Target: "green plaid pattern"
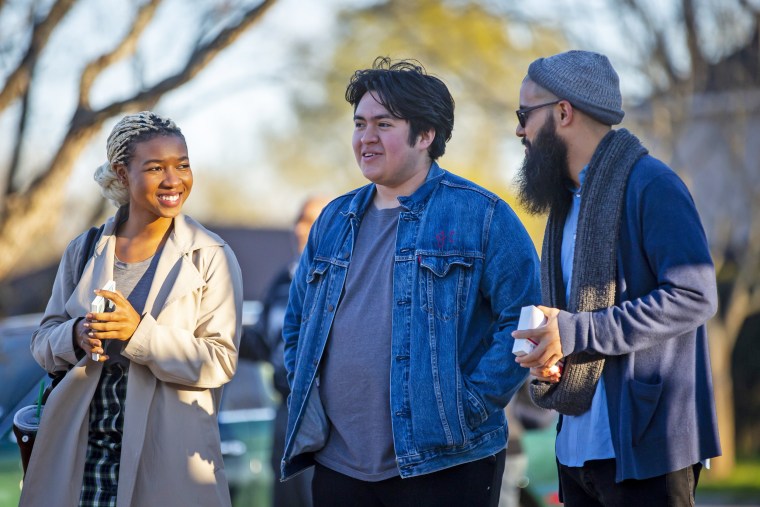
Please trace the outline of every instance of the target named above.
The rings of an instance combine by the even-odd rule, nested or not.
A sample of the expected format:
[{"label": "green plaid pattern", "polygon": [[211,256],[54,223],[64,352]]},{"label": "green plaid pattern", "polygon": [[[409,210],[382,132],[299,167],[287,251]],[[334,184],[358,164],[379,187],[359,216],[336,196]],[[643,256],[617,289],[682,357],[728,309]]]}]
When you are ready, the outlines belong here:
[{"label": "green plaid pattern", "polygon": [[104,368],[98,386],[90,405],[88,444],[83,481],[79,504],[80,507],[115,507],[117,491],[127,385],[127,376],[128,370],[121,365],[117,364]]}]

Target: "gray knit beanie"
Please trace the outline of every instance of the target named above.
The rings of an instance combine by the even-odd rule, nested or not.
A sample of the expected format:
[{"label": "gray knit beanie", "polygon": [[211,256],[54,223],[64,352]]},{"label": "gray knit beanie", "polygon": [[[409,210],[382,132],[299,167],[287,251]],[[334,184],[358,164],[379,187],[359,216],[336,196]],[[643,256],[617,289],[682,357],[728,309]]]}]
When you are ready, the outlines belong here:
[{"label": "gray knit beanie", "polygon": [[624,114],[618,76],[607,57],[595,52],[573,50],[545,58],[540,58],[531,63],[528,70],[528,77],[534,82],[560,98],[569,101],[572,105],[605,125],[617,125],[622,121]]}]

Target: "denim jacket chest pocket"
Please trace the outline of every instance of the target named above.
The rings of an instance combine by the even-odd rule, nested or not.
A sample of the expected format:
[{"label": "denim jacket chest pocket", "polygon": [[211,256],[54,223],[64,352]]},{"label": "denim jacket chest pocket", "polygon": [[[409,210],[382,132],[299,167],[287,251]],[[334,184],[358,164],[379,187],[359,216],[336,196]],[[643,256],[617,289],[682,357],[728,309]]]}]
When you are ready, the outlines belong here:
[{"label": "denim jacket chest pocket", "polygon": [[425,253],[417,255],[420,269],[419,277],[420,297],[421,306],[423,310],[441,320],[448,320],[457,316],[464,308],[467,294],[472,281],[474,258],[460,255],[437,255]]},{"label": "denim jacket chest pocket", "polygon": [[306,275],[306,292],[304,298],[301,322],[307,322],[311,317],[318,306],[318,301],[323,298],[329,272],[330,263],[322,260],[315,260],[309,268]]}]

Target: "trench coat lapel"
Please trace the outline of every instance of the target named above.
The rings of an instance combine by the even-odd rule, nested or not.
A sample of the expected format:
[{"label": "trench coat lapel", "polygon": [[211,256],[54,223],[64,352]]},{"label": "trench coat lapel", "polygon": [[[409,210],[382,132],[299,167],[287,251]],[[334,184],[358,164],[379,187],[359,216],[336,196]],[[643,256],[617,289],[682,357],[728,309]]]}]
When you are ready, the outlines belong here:
[{"label": "trench coat lapel", "polygon": [[195,290],[199,289],[205,285],[205,281],[191,261],[186,257],[193,252],[186,251],[181,242],[182,238],[178,238],[176,228],[166,242],[158,262],[153,282],[145,303],[145,313],[150,313],[158,322],[161,311],[172,302]]},{"label": "trench coat lapel", "polygon": [[[145,303],[145,312],[151,314],[156,320],[165,306],[191,292],[205,286],[205,281],[191,260],[186,257],[194,250],[212,244],[222,244],[209,236],[196,234],[192,225],[187,223],[188,218],[183,215],[174,218],[174,229],[167,240],[161,253],[156,269],[153,282]],[[107,220],[102,236],[97,243],[92,257],[86,265],[79,283],[66,304],[66,311],[73,316],[82,315],[82,307],[87,312],[94,297],[93,291],[104,286],[108,281],[113,279],[113,267],[115,256],[115,239],[113,235],[118,215]]]}]

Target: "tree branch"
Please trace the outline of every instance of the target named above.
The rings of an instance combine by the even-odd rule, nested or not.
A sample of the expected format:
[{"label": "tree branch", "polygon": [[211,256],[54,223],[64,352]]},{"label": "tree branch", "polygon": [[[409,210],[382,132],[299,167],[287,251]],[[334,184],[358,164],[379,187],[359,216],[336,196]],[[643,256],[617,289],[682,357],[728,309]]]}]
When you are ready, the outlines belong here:
[{"label": "tree branch", "polygon": [[134,20],[131,28],[121,41],[111,52],[107,53],[92,61],[87,65],[82,73],[80,80],[79,101],[79,107],[89,109],[90,105],[89,100],[91,89],[96,79],[102,71],[114,63],[129,55],[134,53],[138,42],[141,35],[153,17],[158,6],[162,0],[151,0],[140,8]]},{"label": "tree branch", "polygon": [[259,5],[246,11],[237,25],[228,27],[221,31],[215,38],[199,48],[191,54],[184,68],[174,75],[169,77],[125,100],[114,102],[95,111],[84,108],[78,108],[72,120],[72,129],[95,123],[101,124],[109,118],[128,110],[145,108],[154,104],[164,94],[185,84],[198,74],[214,58],[224,49],[234,42],[274,4],[275,0],[263,0]]},{"label": "tree branch", "polygon": [[4,110],[15,100],[24,94],[29,89],[33,69],[39,55],[45,47],[53,31],[75,3],[75,0],[56,0],[45,19],[34,26],[30,43],[26,53],[14,71],[9,75],[3,88],[0,92],[0,111]]},{"label": "tree branch", "polygon": [[693,0],[682,0],[683,19],[685,24],[686,44],[690,57],[692,70],[691,75],[691,91],[697,90],[701,90],[705,81],[707,72],[707,63],[699,46],[698,33],[698,27],[696,17],[696,11]]},{"label": "tree branch", "polygon": [[68,180],[74,164],[87,144],[107,120],[126,111],[142,108],[153,104],[169,91],[173,90],[192,79],[222,51],[238,39],[244,32],[261,18],[276,0],[263,0],[260,4],[243,12],[238,23],[223,30],[213,39],[191,54],[184,68],[176,74],[165,79],[148,89],[140,92],[130,98],[113,103],[95,111],[80,105],[74,113],[67,132],[48,169],[33,181],[26,191],[9,194],[5,201],[0,228],[0,250],[3,254],[0,258],[0,279],[4,278],[26,251],[18,245],[29,245],[51,226],[50,210],[58,208],[63,198],[61,190]]},{"label": "tree branch", "polygon": [[[28,87],[24,92],[21,98],[21,105],[19,113],[18,126],[16,130],[16,142],[14,146],[9,165],[8,172],[6,176],[6,182],[4,194],[7,195],[14,191],[13,181],[19,170],[22,150],[24,145],[24,141],[29,114],[29,109],[30,91]],[[33,75],[34,69],[31,70]]]},{"label": "tree branch", "polygon": [[738,0],[740,5],[744,10],[755,13],[756,14],[760,13],[760,7],[757,6],[752,4],[749,0]]},{"label": "tree branch", "polygon": [[665,74],[668,81],[665,85],[666,89],[674,85],[679,81],[678,74],[671,58],[667,50],[668,44],[666,39],[664,30],[655,28],[656,24],[651,18],[646,8],[637,1],[633,0],[624,0],[623,2],[640,21],[642,26],[649,30],[652,41],[652,45],[648,56],[641,61],[653,63],[661,69]]},{"label": "tree branch", "polygon": [[[736,260],[738,271],[734,278],[730,293],[726,300],[726,309],[724,313],[724,319],[727,332],[727,338],[734,341],[736,340],[746,319],[756,311],[760,302],[760,276],[758,276],[758,259],[760,259],[760,228],[751,226],[746,246]],[[750,220],[756,223],[760,215],[760,206],[754,205],[749,211]]]}]

